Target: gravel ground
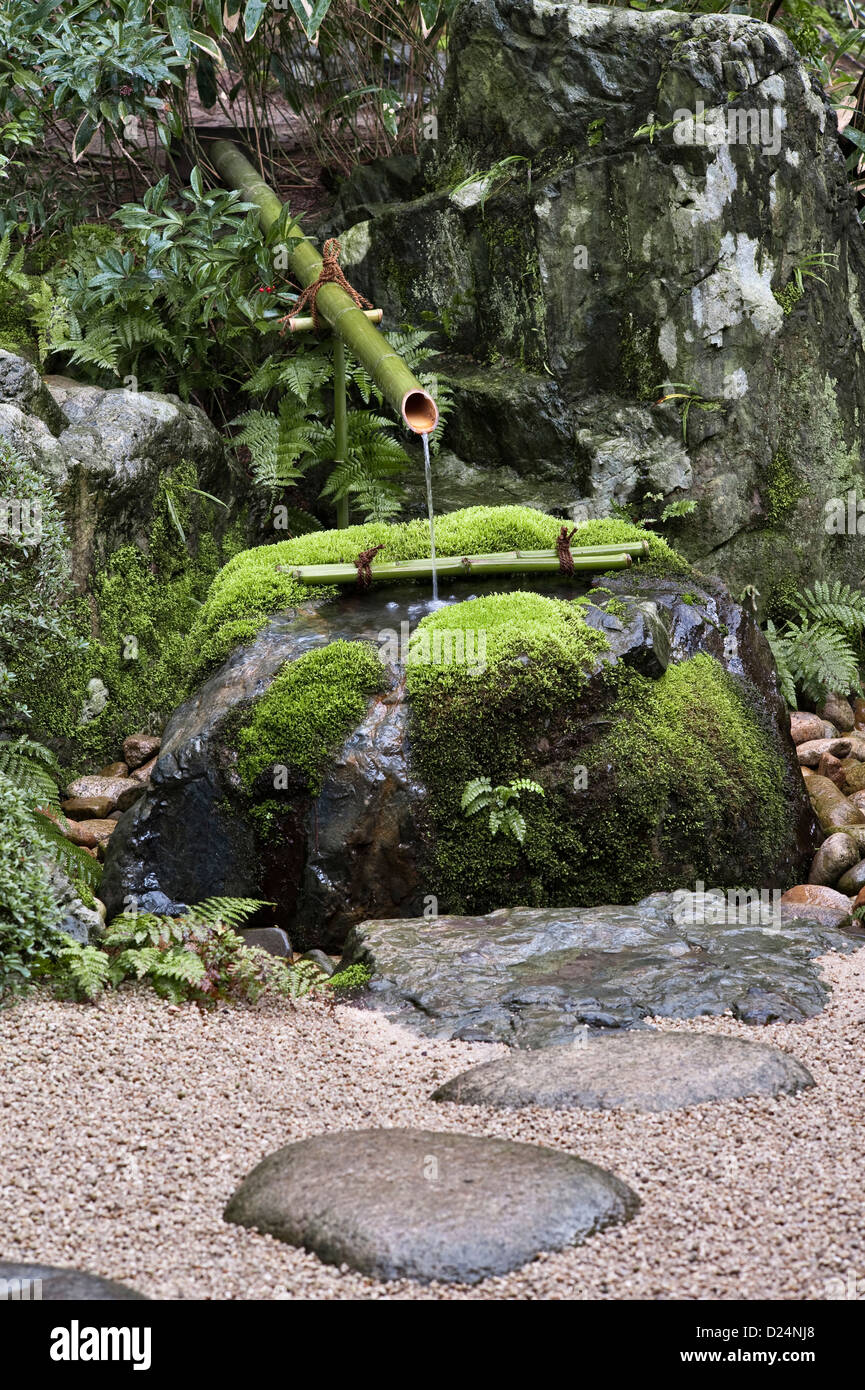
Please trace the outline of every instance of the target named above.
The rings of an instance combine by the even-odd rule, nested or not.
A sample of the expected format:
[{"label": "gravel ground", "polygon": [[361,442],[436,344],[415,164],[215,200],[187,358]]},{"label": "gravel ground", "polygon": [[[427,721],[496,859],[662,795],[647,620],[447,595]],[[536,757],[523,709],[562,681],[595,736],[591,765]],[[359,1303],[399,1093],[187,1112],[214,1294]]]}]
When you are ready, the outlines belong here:
[{"label": "gravel ground", "polygon": [[[865,1127],[865,950],[850,956],[826,956],[821,965],[834,990],[827,1012],[808,1023],[752,1029],[727,1018],[658,1026],[758,1038],[792,1052],[811,1069],[817,1088],[789,1098],[744,1100],[658,1116],[597,1112],[507,1112],[428,1102],[431,1089],[470,1064],[506,1053],[501,1046],[426,1041],[364,1010],[303,1003],[294,1014],[263,1004],[202,1014],[193,1006],[174,1007],[135,987],[91,1008],[34,998],[0,1013],[1,1258],[68,1265],[127,1282],[152,1297],[198,1299],[348,1298],[493,1299],[823,1299],[829,1278],[865,1277],[862,1156]],[[316,1257],[221,1221],[223,1206],[239,1180],[267,1153],[294,1139],[336,1128],[366,1128],[372,1125],[428,1127],[504,1136],[570,1150],[617,1173],[640,1194],[644,1207],[630,1224],[471,1288],[398,1282],[383,1284],[320,1263]]]}]

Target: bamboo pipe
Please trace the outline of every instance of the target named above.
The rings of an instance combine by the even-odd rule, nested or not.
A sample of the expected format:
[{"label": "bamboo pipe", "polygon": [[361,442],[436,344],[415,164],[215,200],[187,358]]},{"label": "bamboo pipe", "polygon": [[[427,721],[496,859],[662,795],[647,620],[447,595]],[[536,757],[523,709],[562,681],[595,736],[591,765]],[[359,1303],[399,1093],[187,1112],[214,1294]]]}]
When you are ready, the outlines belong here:
[{"label": "bamboo pipe", "polygon": [[[437,557],[434,568],[439,577],[448,575],[466,577],[482,574],[486,575],[559,571],[560,566],[557,554],[546,555],[539,553],[514,552],[470,557]],[[308,584],[343,584],[357,581],[358,571],[354,563],[336,564],[303,566],[277,566],[277,571],[289,574],[298,581]],[[434,570],[431,558],[407,561],[376,563],[371,567],[372,578],[382,580],[406,580],[429,578]],[[633,563],[632,556],[623,551],[617,553],[573,554],[574,572],[596,571],[600,566],[604,569],[625,569]]]},{"label": "bamboo pipe", "polygon": [[[414,433],[431,433],[439,420],[436,402],[411,373],[403,360],[346,292],[335,283],[321,285],[316,298],[317,311],[335,333],[343,340],[374,380],[388,402]],[[267,232],[284,212],[280,200],[254,167],[231,141],[220,139],[208,146],[214,166],[226,184],[242,193],[245,199],[258,207],[261,225]],[[314,283],[321,273],[322,259],[310,240],[304,237],[288,253],[289,268],[305,289]],[[292,228],[301,231],[293,221]]]},{"label": "bamboo pipe", "polygon": [[[288,326],[291,333],[312,331],[315,327],[315,320],[310,316],[295,316],[288,319]],[[383,318],[383,309],[372,309],[362,311],[367,319],[375,325],[381,324]]]}]

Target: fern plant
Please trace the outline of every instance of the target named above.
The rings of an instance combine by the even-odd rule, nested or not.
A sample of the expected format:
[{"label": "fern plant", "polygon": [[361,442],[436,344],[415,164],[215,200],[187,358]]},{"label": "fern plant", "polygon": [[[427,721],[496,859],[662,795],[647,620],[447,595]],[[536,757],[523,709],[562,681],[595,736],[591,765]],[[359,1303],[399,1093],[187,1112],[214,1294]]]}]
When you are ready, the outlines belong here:
[{"label": "fern plant", "polygon": [[257,909],[271,904],[253,899],[215,898],[193,906],[183,917],[174,918],[130,910],[115,918],[98,948],[67,941],[52,951],[48,973],[55,993],[66,998],[93,1001],[106,989],[128,980],[145,981],[162,997],[176,1003],[190,1001],[207,1006],[222,998],[254,1002],[267,992],[291,1002],[320,988],[328,977],[310,960],[293,965],[246,944],[236,932]]},{"label": "fern plant", "polygon": [[[273,493],[296,485],[314,466],[332,464],[337,450],[327,389],[332,376],[332,345],[326,341],[301,349],[291,358],[268,356],[247,381],[245,390],[262,399],[281,392],[276,412],[258,408],[242,414],[230,423],[240,427],[229,443],[249,450],[251,474],[258,486]],[[318,496],[335,506],[349,498],[364,520],[386,520],[399,512],[402,496],[400,478],[410,460],[393,433],[393,421],[375,410],[384,406],[383,396],[364,368],[346,353],[347,382],[358,402],[347,414],[347,457],[332,467]],[[440,421],[430,437],[431,453],[438,453],[446,418],[452,406],[451,393],[421,364],[430,357],[427,331],[384,334],[425,388],[437,399]]]},{"label": "fern plant", "polygon": [[30,813],[33,835],[50,857],[57,861],[69,876],[81,878],[91,889],[98,885],[101,874],[99,863],[82,847],[74,844],[65,836],[66,822],[61,809],[58,789],[63,780],[62,773],[55,757],[47,748],[22,734],[15,739],[0,744],[0,771],[25,797]]},{"label": "fern plant", "polygon": [[544,796],[544,789],[536,782],[527,778],[517,778],[493,788],[490,777],[480,777],[469,782],[464,789],[461,800],[461,809],[467,818],[489,808],[489,825],[491,833],[494,837],[500,830],[516,839],[520,844],[524,843],[526,831],[525,819],[516,806],[509,803],[519,799],[522,792],[530,792]]},{"label": "fern plant", "polygon": [[799,592],[793,597],[798,618],[789,620],[780,632],[771,620],[766,623],[765,633],[774,657],[783,696],[791,707],[797,708],[797,690],[808,700],[821,703],[831,691],[844,695],[861,689],[860,673],[865,627],[865,593],[837,581],[816,581],[813,587]]}]

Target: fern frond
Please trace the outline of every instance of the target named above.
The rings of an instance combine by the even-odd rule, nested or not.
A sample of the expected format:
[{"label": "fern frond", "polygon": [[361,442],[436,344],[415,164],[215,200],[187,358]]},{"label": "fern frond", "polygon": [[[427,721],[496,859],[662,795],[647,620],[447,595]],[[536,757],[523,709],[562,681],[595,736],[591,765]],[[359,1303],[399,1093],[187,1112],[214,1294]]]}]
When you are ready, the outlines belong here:
[{"label": "fern frond", "polygon": [[99,886],[102,870],[98,862],[84,847],[76,845],[66,838],[61,827],[49,816],[36,809],[34,813],[34,832],[45,847],[47,853],[58,862],[67,874],[81,878],[91,889]]},{"label": "fern frond", "polygon": [[817,701],[824,699],[830,691],[846,695],[859,687],[859,673],[857,659],[848,639],[836,628],[802,619],[801,625],[789,622],[783,634],[785,660],[795,683],[808,698]]},{"label": "fern frond", "polygon": [[831,584],[825,581],[816,581],[813,588],[805,590],[799,595],[803,610],[824,625],[833,626],[854,634],[865,629],[865,593],[836,580]]},{"label": "fern frond", "polygon": [[117,320],[115,327],[118,342],[126,351],[131,351],[143,345],[166,345],[171,343],[172,337],[155,316],[139,313],[129,313]]},{"label": "fern frond", "polygon": [[32,807],[49,807],[61,818],[58,784],[62,776],[57,760],[48,749],[22,735],[13,741],[0,744],[0,772],[26,793]]},{"label": "fern frond", "polygon": [[516,778],[511,781],[509,785],[511,790],[515,792],[530,791],[545,797],[545,792],[542,786],[532,779],[526,778]]},{"label": "fern frond", "polygon": [[157,959],[148,972],[155,979],[169,980],[179,984],[194,986],[199,984],[206,974],[206,967],[198,955],[191,951],[179,947],[166,951],[156,953]]},{"label": "fern frond", "polygon": [[491,779],[487,777],[475,778],[467,784],[463,792],[461,800],[461,810],[467,815],[471,815],[487,806],[492,795]]},{"label": "fern frond", "polygon": [[780,689],[783,697],[790,708],[795,709],[797,704],[795,681],[789,662],[789,654],[786,640],[776,629],[773,621],[767,620],[765,634],[775,663]]},{"label": "fern frond", "polygon": [[[161,956],[159,949],[154,946],[128,948],[120,952],[111,962],[111,977],[113,982],[117,983],[131,976],[141,980],[157,967]],[[107,946],[112,944],[106,937],[102,943]]]},{"label": "fern frond", "polygon": [[255,912],[264,907],[275,906],[271,901],[243,898],[213,897],[191,907],[185,919],[187,922],[211,926],[222,925],[235,929],[243,925]]},{"label": "fern frond", "polygon": [[55,343],[55,350],[70,352],[71,362],[77,364],[96,366],[103,370],[119,375],[117,368],[119,343],[116,326],[112,324],[103,324],[92,327],[82,339],[70,336]]},{"label": "fern frond", "polygon": [[110,962],[106,954],[95,946],[71,942],[52,952],[61,977],[61,988],[75,997],[95,1001],[110,981]]}]

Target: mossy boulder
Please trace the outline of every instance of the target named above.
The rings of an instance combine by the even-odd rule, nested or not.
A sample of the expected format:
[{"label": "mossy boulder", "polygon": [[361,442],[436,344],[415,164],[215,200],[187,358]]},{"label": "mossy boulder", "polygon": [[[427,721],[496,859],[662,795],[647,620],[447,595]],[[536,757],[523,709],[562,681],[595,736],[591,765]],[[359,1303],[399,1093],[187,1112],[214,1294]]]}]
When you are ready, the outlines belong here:
[{"label": "mossy boulder", "polygon": [[[414,198],[359,208],[356,224],[342,230],[343,264],[350,279],[394,320],[426,324],[435,330],[455,402],[446,444],[471,469],[472,488],[485,470],[492,502],[510,495],[513,474],[576,517],[607,515],[616,504],[656,517],[658,501],[695,500],[698,509],[674,528],[675,544],[699,564],[705,556],[736,593],[753,583],[766,610],[778,586],[823,575],[858,583],[858,536],[827,530],[827,502],[865,493],[862,462],[865,386],[865,240],[839,146],[835,115],[812,73],[782,30],[736,14],[695,15],[524,0],[465,0],[454,14],[434,158],[423,160],[424,187]],[[458,490],[449,483],[442,501],[459,506]]]},{"label": "mossy boulder", "polygon": [[[230,507],[248,500],[248,482],[229,467],[223,444],[216,429],[198,407],[173,396],[123,387],[107,390],[60,376],[47,376],[43,382],[35,368],[22,357],[0,350],[0,436],[18,455],[38,469],[48,479],[62,503],[70,539],[70,563],[75,586],[80,593],[89,593],[93,576],[104,569],[115,552],[126,545],[145,551],[165,476],[189,464],[194,468],[198,484]],[[217,532],[224,530],[225,509],[218,509],[212,523]]]},{"label": "mossy boulder", "polygon": [[[321,533],[238,555],[217,575],[190,639],[190,656],[203,652],[211,665],[225,642],[238,643],[170,720],[147,794],[120,821],[109,848],[101,892],[110,909],[154,889],[185,903],[221,893],[261,896],[276,903],[276,918],[298,948],[338,949],[350,927],[365,918],[456,911],[480,912],[516,903],[540,906],[635,900],[653,890],[706,883],[784,887],[798,879],[817,842],[766,643],[754,624],[719,583],[698,577],[656,537],[647,566],[570,581],[560,575],[524,577],[503,593],[501,579],[458,581],[443,587],[444,607],[432,605],[426,586],[397,584],[323,595],[297,583],[290,565],[346,559],[379,542],[396,558],[423,554],[423,527],[411,523]],[[548,545],[560,522],[525,508],[477,508],[442,519],[441,554]],[[523,777],[539,782],[544,794],[523,793],[524,841],[492,834],[488,814],[465,817],[460,803],[466,783],[481,776],[498,786]],[[618,521],[586,527],[575,540],[634,539],[649,534]]]}]

